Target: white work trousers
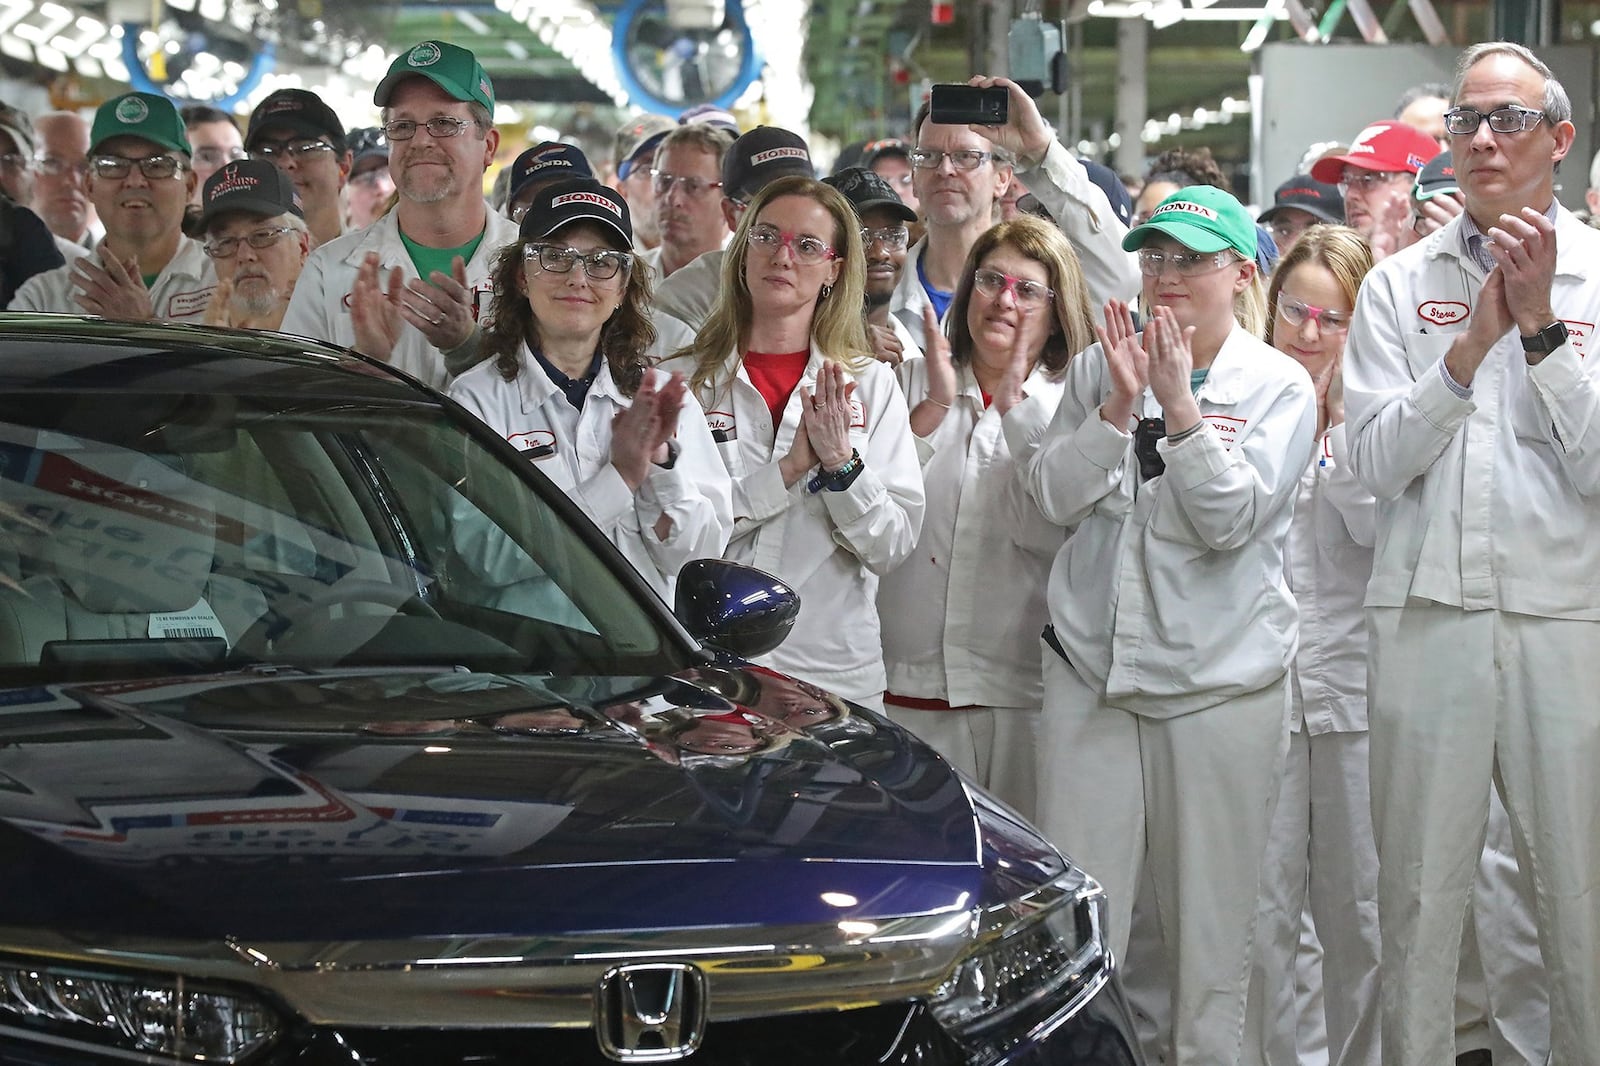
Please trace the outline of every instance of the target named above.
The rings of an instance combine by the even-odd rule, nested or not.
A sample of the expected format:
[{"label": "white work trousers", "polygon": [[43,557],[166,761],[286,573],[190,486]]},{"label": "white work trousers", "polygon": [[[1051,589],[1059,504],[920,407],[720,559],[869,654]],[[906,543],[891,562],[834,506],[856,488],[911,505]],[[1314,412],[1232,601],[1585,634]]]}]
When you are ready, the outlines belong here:
[{"label": "white work trousers", "polygon": [[1175,1066],[1219,1066],[1260,1061],[1258,1041],[1243,1030],[1256,924],[1261,870],[1286,752],[1289,696],[1287,676],[1266,688],[1213,707],[1168,719],[1142,717],[1109,705],[1047,646],[1044,651],[1045,702],[1039,729],[1039,827],[1107,889],[1110,910],[1108,939],[1116,959],[1126,959],[1133,904],[1143,867],[1148,861],[1167,954]]},{"label": "white work trousers", "polygon": [[1297,966],[1307,902],[1322,947],[1320,972],[1312,977],[1320,983],[1327,1031],[1328,1061],[1335,1066],[1379,1066],[1378,1019],[1379,931],[1376,901],[1378,866],[1371,816],[1367,733],[1359,731],[1309,734],[1304,730],[1291,734],[1289,756],[1270,838],[1262,886],[1261,928],[1251,987],[1251,1026],[1259,1027],[1271,1066],[1292,1066],[1300,1061],[1297,1030],[1302,1020],[1297,1004]]},{"label": "white work trousers", "polygon": [[977,707],[961,710],[918,710],[887,704],[887,717],[916,735],[957,768],[1030,821],[1037,820],[1036,787],[1038,708],[998,707]]},{"label": "white work trousers", "polygon": [[1472,611],[1418,601],[1401,608],[1369,608],[1371,763],[1374,823],[1378,840],[1384,1059],[1389,1066],[1434,1066],[1452,1061],[1455,983],[1463,923],[1484,843],[1490,790],[1498,776],[1513,832],[1533,885],[1540,944],[1549,980],[1553,1066],[1600,1064],[1600,774],[1600,624],[1491,611]]}]

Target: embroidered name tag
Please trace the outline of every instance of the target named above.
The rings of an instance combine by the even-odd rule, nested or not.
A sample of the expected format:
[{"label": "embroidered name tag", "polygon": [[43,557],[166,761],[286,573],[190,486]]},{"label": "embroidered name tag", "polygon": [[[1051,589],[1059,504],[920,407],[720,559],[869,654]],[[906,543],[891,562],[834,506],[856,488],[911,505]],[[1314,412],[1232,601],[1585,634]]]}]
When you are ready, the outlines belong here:
[{"label": "embroidered name tag", "polygon": [[736,418],[731,412],[715,411],[708,411],[706,415],[708,427],[715,442],[720,444],[735,441],[737,437],[737,429]]},{"label": "embroidered name tag", "polygon": [[202,315],[207,311],[215,287],[208,287],[204,289],[177,293],[169,297],[164,318],[183,318]]},{"label": "embroidered name tag", "polygon": [[1229,448],[1233,447],[1242,436],[1248,420],[1217,414],[1203,414],[1203,418],[1210,426],[1225,446]]},{"label": "embroidered name tag", "polygon": [[509,435],[507,440],[533,460],[537,461],[555,455],[557,451],[557,441],[553,431],[542,429]]}]

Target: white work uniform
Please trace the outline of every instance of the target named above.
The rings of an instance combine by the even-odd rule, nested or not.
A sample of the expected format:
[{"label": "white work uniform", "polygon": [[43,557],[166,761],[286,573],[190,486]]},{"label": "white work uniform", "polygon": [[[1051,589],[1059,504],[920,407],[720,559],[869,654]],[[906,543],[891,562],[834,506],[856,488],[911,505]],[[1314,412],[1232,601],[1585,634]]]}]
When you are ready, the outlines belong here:
[{"label": "white work uniform", "polygon": [[[400,237],[398,211],[390,211],[369,225],[320,246],[309,254],[284,315],[280,331],[348,346],[356,342],[349,308],[358,270],[370,252],[379,254],[380,286],[387,292],[389,271],[399,266],[404,284],[421,277]],[[518,239],[518,224],[496,213],[487,211],[483,237],[466,267],[467,286],[473,293],[475,315],[481,317],[488,311],[492,287],[490,275],[493,256],[504,246]],[[443,356],[418,329],[405,322],[388,363],[436,388],[443,388],[448,376]]]},{"label": "white work uniform", "polygon": [[1322,1024],[1300,1017],[1294,980],[1308,900],[1323,953],[1310,978],[1321,994],[1331,1066],[1379,1066],[1378,994],[1377,856],[1370,811],[1366,701],[1366,638],[1363,602],[1371,567],[1375,500],[1349,471],[1344,424],[1327,429],[1301,479],[1285,552],[1286,572],[1299,608],[1299,642],[1292,672],[1292,729],[1289,756],[1272,826],[1262,884],[1261,927],[1251,986],[1251,1030],[1260,1035],[1269,1063],[1297,1062],[1297,1023]]},{"label": "white work uniform", "polygon": [[[617,386],[604,360],[580,409],[575,409],[523,344],[518,354],[522,366],[515,380],[506,381],[492,359],[482,362],[450,383],[448,394],[520,449],[578,505],[670,605],[678,572],[689,559],[721,557],[731,530],[730,483],[707,428],[703,412],[691,396],[686,396],[676,430],[681,453],[671,469],[653,467],[637,493],[631,490],[611,462],[612,421],[633,402]],[[665,514],[672,526],[665,540],[656,536],[655,523]],[[650,370],[658,386],[667,380],[666,374]]]},{"label": "white work uniform", "polygon": [[[1114,212],[1104,192],[1089,179],[1083,164],[1058,142],[1052,141],[1039,167],[1017,169],[1016,176],[1051,214],[1057,226],[1070,241],[1083,269],[1091,307],[1100,309],[1108,299],[1137,300],[1142,286],[1135,254],[1124,250],[1121,243],[1128,230]],[[928,240],[926,236],[909,250],[891,305],[891,312],[902,321],[921,347],[925,347],[923,312],[931,303],[918,275],[919,265]]]},{"label": "white work uniform", "polygon": [[[876,597],[879,579],[911,553],[923,523],[924,491],[906,403],[891,369],[874,360],[846,374],[856,387],[851,397],[850,443],[864,460],[864,468],[847,489],[812,492],[807,487],[817,468],[786,488],[777,464],[789,450],[801,421],[802,387],[813,390],[825,355],[813,345],[810,358],[775,427],[767,404],[736,355],[730,355],[719,383],[700,388],[698,397],[733,484],[733,533],[725,557],[777,575],[800,595],[802,608],[791,634],[778,648],[755,661],[873,707],[880,708],[885,676]],[[661,363],[661,369],[693,373],[688,358]]]},{"label": "white work uniform", "polygon": [[[886,701],[888,715],[914,732],[972,778],[1031,819],[1035,808],[1036,727],[1043,698],[1039,635],[1049,618],[1044,595],[1051,562],[1066,539],[1066,528],[1046,520],[1023,487],[1004,438],[1001,413],[985,404],[970,365],[957,366],[957,397],[932,435],[917,439],[927,500],[922,532],[910,557],[881,580],[878,597],[890,694],[943,701],[955,709],[911,709]],[[1035,423],[1049,420],[1064,385],[1036,369],[1022,386]],[[926,362],[918,357],[902,363],[897,372],[912,409],[927,396]]]},{"label": "white work uniform", "polygon": [[1484,835],[1492,778],[1500,788],[1534,885],[1543,953],[1550,980],[1552,1061],[1595,1062],[1600,1035],[1600,782],[1600,625],[1600,413],[1600,363],[1583,358],[1600,315],[1600,235],[1558,207],[1552,307],[1572,332],[1569,341],[1530,367],[1513,329],[1498,341],[1477,370],[1467,399],[1454,394],[1439,367],[1454,338],[1466,331],[1486,274],[1467,252],[1461,215],[1435,234],[1379,263],[1363,284],[1346,350],[1345,378],[1352,467],[1378,500],[1376,556],[1367,602],[1372,637],[1370,694],[1373,806],[1379,848],[1384,1058],[1397,1066],[1433,1066],[1451,1056],[1451,1011],[1464,913]]},{"label": "white work uniform", "polygon": [[[1149,864],[1170,958],[1175,1063],[1179,1066],[1230,1064],[1260,1050],[1243,1036],[1261,867],[1285,759],[1289,705],[1288,669],[1296,648],[1296,608],[1285,578],[1283,552],[1301,474],[1312,454],[1315,413],[1314,386],[1300,365],[1235,326],[1222,345],[1196,395],[1204,426],[1178,443],[1159,442],[1166,473],[1142,482],[1131,433],[1099,416],[1111,382],[1099,344],[1077,355],[1068,366],[1063,397],[1048,428],[1006,419],[1006,438],[1045,517],[1075,528],[1051,568],[1048,597],[1051,621],[1066,658],[1047,651],[1039,769],[1039,825],[1106,887],[1111,904],[1110,942],[1117,957],[1126,957],[1133,903],[1145,862]],[[1150,391],[1141,398],[1142,418],[1160,413]]]},{"label": "white work uniform", "polygon": [[[203,321],[217,282],[212,263],[199,241],[181,236],[175,253],[149,288],[155,320],[196,323]],[[76,289],[71,285],[72,259],[64,265],[38,274],[29,279],[17,290],[6,310],[85,314],[84,308],[75,300]],[[98,264],[103,265],[103,244],[88,254]]]},{"label": "white work uniform", "polygon": [[701,254],[665,278],[656,275],[653,306],[685,323],[691,330],[698,332],[709,316],[721,294],[722,284],[721,274],[726,253],[724,249],[720,248]]}]

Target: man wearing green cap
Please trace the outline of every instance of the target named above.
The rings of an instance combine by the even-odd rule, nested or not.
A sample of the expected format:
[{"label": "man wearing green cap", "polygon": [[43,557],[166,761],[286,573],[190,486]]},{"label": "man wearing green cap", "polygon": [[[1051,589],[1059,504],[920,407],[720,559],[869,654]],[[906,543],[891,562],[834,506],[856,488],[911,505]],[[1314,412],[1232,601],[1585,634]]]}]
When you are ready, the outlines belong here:
[{"label": "man wearing green cap", "polygon": [[164,96],[131,91],[104,103],[96,113],[90,134],[88,194],[107,233],[92,254],[28,280],[8,306],[10,310],[92,314],[129,321],[161,320],[202,321],[215,283],[215,274],[199,243],[181,234],[182,216],[196,180],[190,162],[190,147],[178,109]]},{"label": "man wearing green cap", "polygon": [[443,386],[449,374],[476,361],[477,317],[491,292],[490,265],[494,253],[517,238],[517,224],[489,211],[482,194],[482,178],[493,159],[499,136],[493,125],[494,96],[491,82],[470,50],[444,42],[426,40],[398,56],[374,93],[374,103],[383,109],[383,130],[390,146],[390,167],[399,197],[397,208],[370,225],[319,247],[308,259],[284,317],[283,331],[329,340],[385,360],[435,386]]}]

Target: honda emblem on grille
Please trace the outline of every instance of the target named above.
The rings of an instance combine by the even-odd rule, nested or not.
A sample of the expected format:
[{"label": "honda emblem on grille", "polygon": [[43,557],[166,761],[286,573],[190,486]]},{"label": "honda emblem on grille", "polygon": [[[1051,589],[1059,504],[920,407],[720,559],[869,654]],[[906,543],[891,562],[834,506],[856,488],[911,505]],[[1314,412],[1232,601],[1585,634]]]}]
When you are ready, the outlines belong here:
[{"label": "honda emblem on grille", "polygon": [[632,1063],[668,1062],[687,1058],[699,1048],[705,1032],[707,1013],[706,981],[703,972],[691,965],[675,963],[621,965],[604,973],[597,990],[595,1027],[600,1049],[611,1060]]}]

